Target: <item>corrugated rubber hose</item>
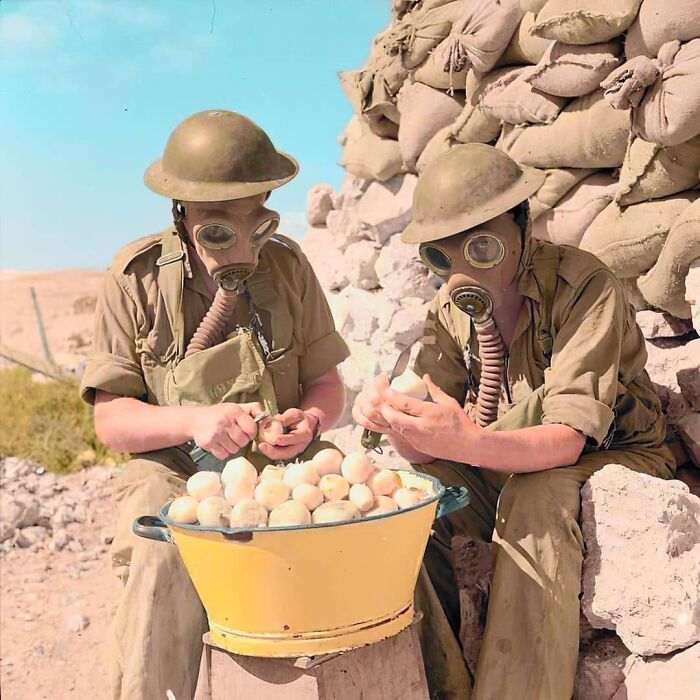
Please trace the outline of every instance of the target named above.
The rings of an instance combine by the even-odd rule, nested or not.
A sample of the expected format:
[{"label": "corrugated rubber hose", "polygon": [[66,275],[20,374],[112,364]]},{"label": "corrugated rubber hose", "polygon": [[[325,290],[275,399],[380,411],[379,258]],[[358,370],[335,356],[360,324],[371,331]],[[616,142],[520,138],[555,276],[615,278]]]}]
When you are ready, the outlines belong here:
[{"label": "corrugated rubber hose", "polygon": [[476,422],[480,427],[484,427],[494,422],[498,415],[498,408],[505,365],[505,352],[502,337],[491,315],[482,321],[473,321],[479,343],[481,366],[481,372],[478,395],[476,401]]},{"label": "corrugated rubber hose", "polygon": [[235,308],[239,292],[235,290],[227,290],[220,286],[216,293],[211,306],[192,337],[187,347],[185,354],[185,359],[202,350],[209,348],[223,340],[226,325]]}]

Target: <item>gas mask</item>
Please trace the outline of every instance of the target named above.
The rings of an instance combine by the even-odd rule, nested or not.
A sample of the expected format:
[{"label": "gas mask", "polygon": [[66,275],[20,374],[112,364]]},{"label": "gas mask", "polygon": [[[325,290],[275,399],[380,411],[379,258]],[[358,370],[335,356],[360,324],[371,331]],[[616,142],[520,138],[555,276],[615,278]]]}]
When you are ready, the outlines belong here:
[{"label": "gas mask", "polygon": [[[504,214],[475,228],[435,241],[420,243],[419,250],[421,260],[432,271],[445,280],[447,290],[454,305],[471,318],[477,334],[481,364],[481,375],[475,410],[475,422],[483,427],[496,420],[505,364],[505,349],[501,335],[493,318],[493,311],[500,306],[506,291],[516,278],[522,251],[522,232],[510,215]],[[469,365],[470,348],[464,348],[465,364]]]},{"label": "gas mask", "polygon": [[244,283],[253,273],[258,264],[261,247],[274,235],[279,225],[280,219],[278,212],[265,208],[259,200],[251,202],[249,209],[243,206],[231,211],[222,209],[219,217],[214,204],[211,208],[211,221],[193,224],[190,234],[184,224],[182,206],[175,202],[173,209],[175,224],[182,237],[185,232],[189,244],[193,246],[202,262],[219,287],[209,310],[191,340],[185,353],[186,357],[221,342],[228,321],[234,311],[237,299],[243,288]]}]

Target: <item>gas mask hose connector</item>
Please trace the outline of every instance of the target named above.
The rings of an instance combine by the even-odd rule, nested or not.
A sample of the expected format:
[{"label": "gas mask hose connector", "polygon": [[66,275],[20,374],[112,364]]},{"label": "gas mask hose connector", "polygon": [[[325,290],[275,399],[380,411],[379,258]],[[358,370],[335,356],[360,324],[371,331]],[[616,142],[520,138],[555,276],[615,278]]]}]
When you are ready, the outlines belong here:
[{"label": "gas mask hose connector", "polygon": [[481,427],[485,427],[494,422],[498,416],[498,408],[505,365],[505,352],[502,338],[493,318],[490,314],[486,319],[474,322],[480,349],[481,372],[478,395],[476,401],[476,423]]},{"label": "gas mask hose connector", "polygon": [[229,290],[219,286],[211,306],[192,337],[185,352],[185,358],[219,343],[223,340],[226,325],[235,308],[238,296],[238,290]]}]

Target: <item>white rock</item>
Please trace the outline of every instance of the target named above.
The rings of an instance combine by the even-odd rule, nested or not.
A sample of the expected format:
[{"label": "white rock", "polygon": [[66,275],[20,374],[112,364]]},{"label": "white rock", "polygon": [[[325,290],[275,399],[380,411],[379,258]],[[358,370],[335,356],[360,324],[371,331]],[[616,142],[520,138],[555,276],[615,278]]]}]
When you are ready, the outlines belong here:
[{"label": "white rock", "polygon": [[372,181],[356,177],[348,173],[342,183],[338,191],[333,197],[333,208],[337,210],[343,208],[347,209],[355,206]]},{"label": "white rock", "polygon": [[379,254],[379,247],[374,243],[368,240],[360,240],[349,245],[345,251],[342,264],[344,273],[348,280],[349,284],[360,289],[367,290],[376,289],[379,285],[374,266]]},{"label": "white rock", "polygon": [[627,667],[625,681],[611,700],[700,700],[700,644],[696,644],[689,648],[667,657],[659,657],[648,659],[633,657]]},{"label": "white rock", "polygon": [[55,531],[49,546],[54,551],[59,551],[63,549],[67,546],[70,541],[70,536],[65,528],[62,528]]},{"label": "white rock", "polygon": [[41,466],[36,463],[23,458],[13,457],[9,457],[2,460],[2,469],[3,475],[6,479],[15,481],[35,472]]},{"label": "white rock", "polygon": [[407,226],[411,219],[413,195],[417,181],[417,176],[409,174],[397,176],[385,182],[373,181],[359,201],[357,211],[360,221],[368,228],[370,236],[381,245],[392,235],[401,231]]},{"label": "white rock", "polygon": [[700,334],[700,257],[690,264],[690,268],[685,280],[685,298],[691,308],[691,322],[696,331]]},{"label": "white rock", "polygon": [[43,543],[49,534],[46,529],[40,526],[30,526],[19,530],[16,536],[16,543],[19,548],[24,548]]},{"label": "white rock", "polygon": [[88,616],[81,614],[71,614],[66,619],[66,624],[69,630],[73,632],[78,633],[82,631],[88,627],[90,623],[90,620]]},{"label": "white rock", "polygon": [[681,418],[674,423],[674,428],[684,447],[694,465],[700,469],[700,413],[691,413]]},{"label": "white rock", "polygon": [[307,193],[307,220],[311,226],[325,226],[328,213],[333,209],[333,188],[330,184],[319,183],[312,186]]},{"label": "white rock", "polygon": [[[385,294],[358,289],[354,287],[347,287],[339,294],[334,302],[337,306],[339,315],[343,317],[343,324],[337,328],[345,339],[366,342],[371,340],[376,333],[383,332],[388,328],[392,318],[398,307],[398,301],[391,299]],[[344,306],[344,311],[340,310],[340,306]]]},{"label": "white rock", "polygon": [[354,392],[359,392],[366,383],[379,373],[380,369],[377,355],[371,347],[364,343],[360,343],[353,341],[347,341],[351,354],[340,366],[340,371],[343,378],[343,381],[347,388]]},{"label": "white rock", "polygon": [[637,473],[618,464],[611,464],[594,474],[582,490],[582,528],[587,551],[583,572],[583,611],[593,627],[614,629],[630,651],[643,656],[674,651],[700,640],[700,498],[690,494],[687,485],[675,480],[667,481]]},{"label": "white rock", "polygon": [[330,233],[336,245],[342,250],[352,243],[370,237],[366,226],[360,219],[355,209],[345,209],[335,210],[329,212],[326,223],[327,229]]},{"label": "white rock", "polygon": [[310,228],[305,234],[300,244],[303,251],[310,263],[322,287],[327,290],[341,289],[347,285],[349,281],[343,266],[343,255],[336,239],[328,228]]},{"label": "white rock", "polygon": [[700,339],[692,341],[685,346],[686,354],[679,362],[676,374],[676,379],[682,395],[690,405],[694,411],[700,411]]},{"label": "white rock", "polygon": [[689,321],[676,318],[667,313],[650,310],[645,310],[636,312],[636,320],[645,338],[650,339],[676,337],[685,335],[691,331],[692,327]]},{"label": "white rock", "polygon": [[393,316],[385,335],[389,341],[401,347],[407,346],[413,343],[421,337],[429,305],[419,298],[412,297],[401,300],[401,306]]},{"label": "white rock", "polygon": [[429,271],[427,267],[423,265],[418,256],[417,246],[401,243],[399,235],[391,237],[380,253],[375,266],[376,273],[382,288],[386,291],[390,298],[400,300],[408,296],[421,298],[427,301],[433,298],[440,283],[439,279]]}]

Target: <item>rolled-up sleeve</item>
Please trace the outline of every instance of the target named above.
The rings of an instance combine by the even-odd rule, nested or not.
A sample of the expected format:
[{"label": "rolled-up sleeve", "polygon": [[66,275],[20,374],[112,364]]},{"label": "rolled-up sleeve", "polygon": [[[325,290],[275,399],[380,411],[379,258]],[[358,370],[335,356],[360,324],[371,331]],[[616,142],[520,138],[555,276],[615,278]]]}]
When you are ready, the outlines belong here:
[{"label": "rolled-up sleeve", "polygon": [[147,393],[143,374],[136,351],[137,315],[135,303],[113,273],[108,272],[99,295],[95,313],[95,327],[93,349],[85,368],[80,387],[80,397],[89,404],[94,404],[96,389],[118,395],[143,399]]},{"label": "rolled-up sleeve", "polygon": [[463,353],[457,342],[450,334],[439,318],[440,299],[438,294],[433,300],[429,308],[424,326],[421,345],[414,364],[414,371],[421,377],[427,373],[438,387],[461,403],[463,403],[467,393],[469,374],[464,362]]},{"label": "rolled-up sleeve", "polygon": [[316,276],[306,259],[303,270],[302,323],[304,342],[304,351],[299,361],[299,380],[302,385],[320,377],[345,360],[350,354],[347,344],[336,330],[333,318],[326,298]]},{"label": "rolled-up sleeve", "polygon": [[609,270],[600,270],[590,277],[572,303],[554,340],[551,364],[544,374],[543,424],[566,424],[586,435],[597,447],[602,444],[613,423],[618,386],[618,378],[625,321],[626,302],[619,282]]}]

